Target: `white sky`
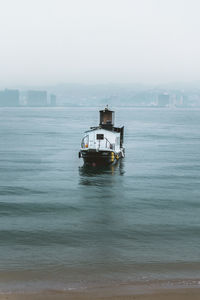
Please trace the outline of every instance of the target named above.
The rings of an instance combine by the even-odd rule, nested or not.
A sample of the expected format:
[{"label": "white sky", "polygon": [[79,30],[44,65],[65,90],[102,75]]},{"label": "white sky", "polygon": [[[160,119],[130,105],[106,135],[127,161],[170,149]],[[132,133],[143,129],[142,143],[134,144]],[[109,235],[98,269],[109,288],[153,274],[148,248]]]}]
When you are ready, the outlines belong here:
[{"label": "white sky", "polygon": [[0,85],[23,84],[54,84],[62,82],[97,83],[130,83],[134,82],[149,83],[157,83],[179,81],[191,81],[200,79],[200,0],[0,0]]}]

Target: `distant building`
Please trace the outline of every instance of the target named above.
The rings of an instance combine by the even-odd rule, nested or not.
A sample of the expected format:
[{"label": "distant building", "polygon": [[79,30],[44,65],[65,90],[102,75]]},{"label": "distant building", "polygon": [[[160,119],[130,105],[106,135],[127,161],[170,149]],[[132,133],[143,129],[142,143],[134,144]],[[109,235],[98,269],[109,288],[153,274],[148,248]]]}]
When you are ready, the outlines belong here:
[{"label": "distant building", "polygon": [[170,101],[170,97],[168,93],[165,93],[158,95],[158,106],[163,107],[169,106]]},{"label": "distant building", "polygon": [[47,106],[47,92],[45,91],[41,91],[31,90],[27,92],[27,106],[40,107]]},{"label": "distant building", "polygon": [[2,91],[0,91],[0,106],[7,107],[14,107],[19,106],[19,91],[17,90],[6,89]]},{"label": "distant building", "polygon": [[179,93],[179,94],[176,95],[176,102],[175,103],[177,107],[180,106],[184,105],[183,104],[183,95]]},{"label": "distant building", "polygon": [[56,95],[52,94],[50,96],[50,106],[56,106]]},{"label": "distant building", "polygon": [[183,106],[189,106],[188,100],[188,96],[187,95],[183,95]]}]

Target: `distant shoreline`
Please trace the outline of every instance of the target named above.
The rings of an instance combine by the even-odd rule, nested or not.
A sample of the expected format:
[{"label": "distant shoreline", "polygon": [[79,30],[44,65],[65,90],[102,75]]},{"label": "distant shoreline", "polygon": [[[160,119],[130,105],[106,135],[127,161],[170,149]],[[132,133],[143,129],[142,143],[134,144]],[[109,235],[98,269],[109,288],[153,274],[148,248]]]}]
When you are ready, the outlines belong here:
[{"label": "distant shoreline", "polygon": [[[41,108],[39,109],[48,108],[52,108],[50,109],[57,108],[91,108],[104,107],[104,105],[94,105],[96,106],[86,105],[59,105],[55,106],[0,106],[0,109],[3,108],[11,109],[16,108],[22,109],[25,108]],[[120,105],[114,105],[116,106],[111,105],[112,107],[123,108],[135,108],[160,109],[170,110],[173,109],[189,109],[187,110],[194,109],[200,109],[200,106],[179,106],[171,107],[153,106],[132,106],[124,105],[118,106]]]}]

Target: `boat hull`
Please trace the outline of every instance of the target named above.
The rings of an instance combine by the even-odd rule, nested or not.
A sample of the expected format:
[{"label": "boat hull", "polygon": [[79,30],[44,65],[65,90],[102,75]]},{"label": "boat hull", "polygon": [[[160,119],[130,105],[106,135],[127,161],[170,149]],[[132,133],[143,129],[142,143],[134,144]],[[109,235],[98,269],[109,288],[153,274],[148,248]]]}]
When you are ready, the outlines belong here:
[{"label": "boat hull", "polygon": [[98,151],[89,149],[87,150],[82,150],[81,149],[80,154],[83,159],[85,164],[97,166],[95,165],[106,165],[115,164],[122,156],[121,152],[117,153],[116,153],[113,151],[102,151],[104,150]]}]

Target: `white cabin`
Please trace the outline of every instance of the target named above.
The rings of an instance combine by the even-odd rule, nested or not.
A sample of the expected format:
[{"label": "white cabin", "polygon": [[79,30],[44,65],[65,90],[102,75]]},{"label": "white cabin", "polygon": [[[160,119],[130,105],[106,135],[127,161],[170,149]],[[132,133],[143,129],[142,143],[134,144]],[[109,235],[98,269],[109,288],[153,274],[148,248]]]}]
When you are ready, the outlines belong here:
[{"label": "white cabin", "polygon": [[119,152],[120,150],[120,133],[107,130],[100,128],[96,129],[92,129],[88,131],[85,132],[85,136],[82,140],[81,146],[81,150],[87,150],[92,149],[97,151],[101,150],[102,151],[110,151]]}]

